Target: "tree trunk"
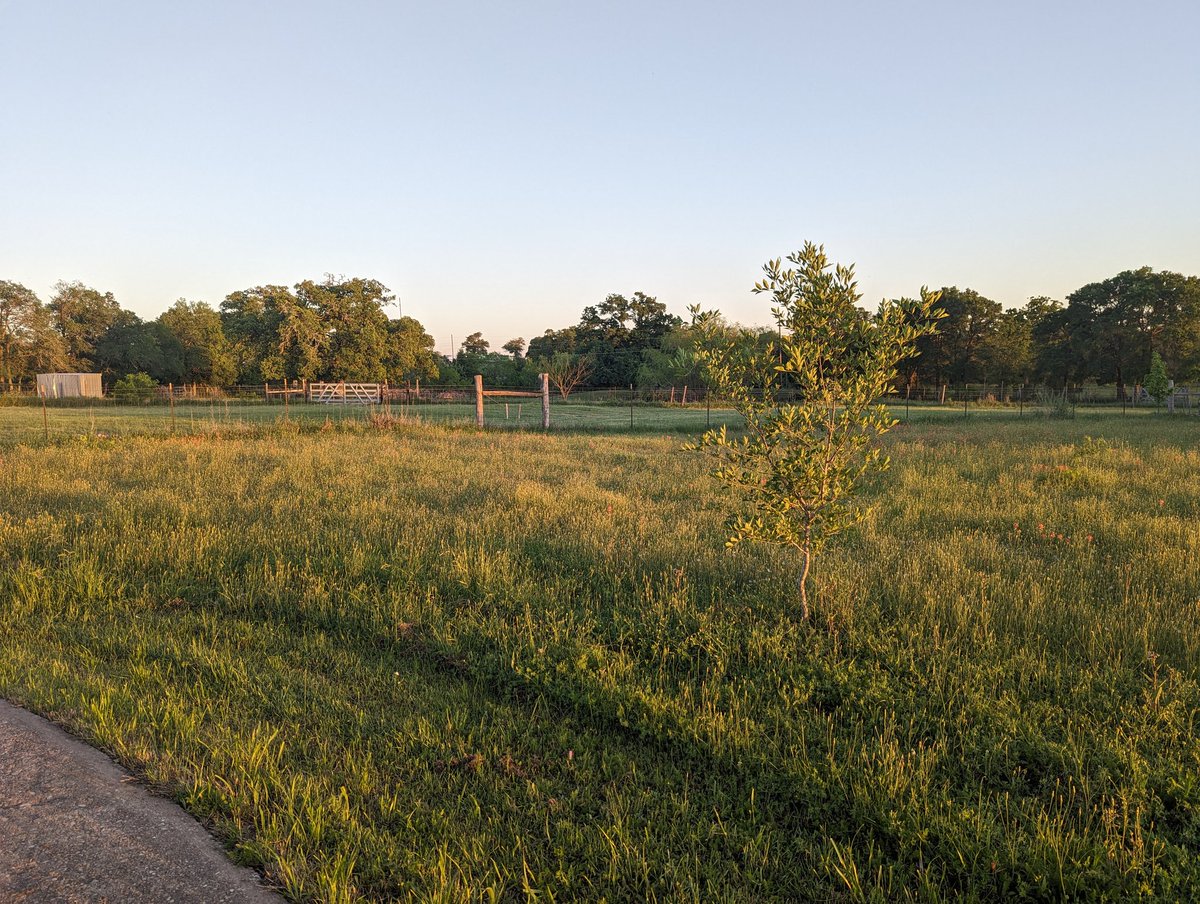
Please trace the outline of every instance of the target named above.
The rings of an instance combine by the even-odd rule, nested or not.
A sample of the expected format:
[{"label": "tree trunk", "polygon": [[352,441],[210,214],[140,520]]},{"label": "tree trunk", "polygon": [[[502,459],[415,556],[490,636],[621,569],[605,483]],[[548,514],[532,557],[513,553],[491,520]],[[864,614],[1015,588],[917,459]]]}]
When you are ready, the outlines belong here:
[{"label": "tree trunk", "polygon": [[807,581],[811,564],[811,550],[807,546],[801,549],[801,553],[803,557],[803,566],[799,581],[799,586],[801,606],[801,615],[803,620],[807,622],[809,620],[810,612],[807,597]]}]

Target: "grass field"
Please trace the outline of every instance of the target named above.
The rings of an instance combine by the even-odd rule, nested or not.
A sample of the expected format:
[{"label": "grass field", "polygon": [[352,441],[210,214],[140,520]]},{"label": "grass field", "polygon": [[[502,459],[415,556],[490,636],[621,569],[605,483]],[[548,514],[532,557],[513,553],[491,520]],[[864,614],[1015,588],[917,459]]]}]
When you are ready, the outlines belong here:
[{"label": "grass field", "polygon": [[[119,405],[106,400],[92,407],[76,402],[49,405],[44,419],[41,409],[29,404],[0,406],[0,445],[98,436],[104,438],[135,435],[222,435],[244,434],[275,425],[305,430],[343,423],[364,424],[375,418],[396,419],[412,423],[451,426],[475,426],[474,403],[450,403],[379,406],[296,404],[285,410],[284,405],[241,401],[188,402],[178,404],[173,411],[166,405]],[[702,407],[634,405],[632,431],[629,408],[610,404],[564,403],[552,402],[551,430],[558,431],[680,432],[697,433],[711,426],[740,423],[734,412],[718,409],[708,412]],[[541,432],[540,400],[525,398],[521,402],[489,399],[485,407],[485,422],[488,427]]]},{"label": "grass field", "polygon": [[294,899],[763,901],[768,900],[1189,900],[1200,896],[1200,431],[1196,418],[1082,416],[1075,421],[931,415],[890,435],[895,467],[872,491],[875,514],[816,563],[814,623],[795,620],[794,562],[771,548],[723,549],[720,525],[729,501],[670,430],[693,426],[658,422],[656,434],[486,432],[416,424],[378,430],[360,420],[277,423],[240,418],[176,437],[130,420],[42,443],[39,409],[0,409],[0,678],[0,694],[49,715],[109,750],[212,824],[241,861],[258,866]]},{"label": "grass field", "polygon": [[[243,400],[181,401],[173,410],[165,404],[123,405],[107,399],[91,406],[80,400],[50,402],[44,417],[35,400],[25,398],[18,403],[0,404],[0,446],[24,443],[139,435],[209,436],[247,434],[278,425],[288,430],[306,431],[344,422],[365,424],[375,418],[404,420],[410,423],[452,426],[474,426],[474,403],[448,403],[378,406],[299,404],[288,406]],[[635,404],[631,408],[620,403],[578,400],[564,402],[554,396],[551,408],[551,430],[557,432],[684,433],[697,435],[709,427],[738,426],[743,422],[734,412],[718,407],[708,410],[702,405]],[[1036,407],[1021,408],[1011,405],[971,405],[966,409],[957,404],[899,403],[891,408],[898,419],[915,424],[953,420],[980,420],[997,425],[1037,420],[1041,415]],[[541,432],[540,399],[489,399],[484,409],[487,427]],[[1078,418],[1122,421],[1161,417],[1152,408],[1131,408],[1120,416],[1110,407],[1078,408]],[[1185,421],[1192,415],[1181,413],[1176,417]]]}]

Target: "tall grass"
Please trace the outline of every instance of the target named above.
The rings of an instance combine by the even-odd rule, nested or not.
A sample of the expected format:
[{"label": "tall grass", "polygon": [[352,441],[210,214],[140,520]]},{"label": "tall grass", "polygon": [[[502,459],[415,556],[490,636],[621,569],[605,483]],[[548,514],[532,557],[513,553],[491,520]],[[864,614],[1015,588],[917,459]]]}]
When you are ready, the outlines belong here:
[{"label": "tall grass", "polygon": [[643,899],[659,900],[1186,899],[1200,892],[1200,559],[1200,496],[1194,422],[1160,419],[1006,423],[1004,431],[962,419],[898,428],[892,440],[895,469],[874,489],[875,515],[817,563],[815,625],[795,619],[795,562],[769,548],[722,549],[721,521],[730,503],[674,438],[482,433],[402,424],[383,431],[355,421],[310,431],[284,425],[204,436],[100,438],[0,450],[0,693],[52,715],[115,754],[212,823],[242,861],[258,866],[296,900]]}]

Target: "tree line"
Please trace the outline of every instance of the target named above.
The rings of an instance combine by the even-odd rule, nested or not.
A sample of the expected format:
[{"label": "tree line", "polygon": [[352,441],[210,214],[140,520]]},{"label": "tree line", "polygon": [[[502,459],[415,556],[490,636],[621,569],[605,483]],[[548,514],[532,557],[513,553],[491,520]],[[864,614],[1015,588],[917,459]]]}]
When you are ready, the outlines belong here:
[{"label": "tree line", "polygon": [[948,315],[940,321],[938,332],[917,342],[918,357],[910,360],[905,372],[911,383],[1042,384],[1061,388],[1091,382],[1115,386],[1118,392],[1145,379],[1156,351],[1175,380],[1200,380],[1200,278],[1145,267],[1083,286],[1068,296],[1065,304],[1046,297],[1033,297],[1021,308],[1008,309],[970,289],[942,288],[939,306]]},{"label": "tree line", "polygon": [[[464,386],[478,373],[492,386],[533,386],[538,373],[547,372],[564,393],[575,387],[701,385],[695,354],[700,336],[694,324],[668,312],[663,302],[641,292],[608,295],[602,302],[584,307],[576,325],[507,340],[497,350],[478,332],[468,335],[450,357],[436,353],[433,338],[415,318],[388,315],[395,296],[376,279],[334,277],[287,286],[264,286],[232,292],[217,306],[181,299],[152,321],[121,308],[113,295],[75,282],[59,282],[46,303],[21,284],[0,280],[0,380],[12,386],[48,371],[101,372],[108,381],[140,372],[161,383],[203,383],[220,387],[285,380],[419,381]],[[1156,352],[1174,380],[1200,380],[1200,278],[1145,267],[1080,287],[1062,302],[1042,296],[1010,309],[970,288],[941,288],[939,330],[917,341],[918,354],[900,366],[901,381],[914,385],[965,384],[1072,386],[1092,382],[1124,388],[1144,380]],[[765,344],[773,331],[725,329]]]},{"label": "tree line", "polygon": [[292,287],[270,285],[232,292],[215,309],[207,303],[180,299],[155,319],[147,321],[120,307],[114,296],[75,282],[59,282],[45,304],[32,291],[17,283],[0,281],[0,379],[11,385],[43,372],[72,371],[101,372],[107,382],[139,372],[160,383],[203,383],[221,387],[270,381],[338,379],[361,381],[399,380],[435,377],[438,371],[433,338],[411,317],[390,317],[386,309],[395,299],[385,286],[373,279],[329,277],[322,281],[303,281]]}]

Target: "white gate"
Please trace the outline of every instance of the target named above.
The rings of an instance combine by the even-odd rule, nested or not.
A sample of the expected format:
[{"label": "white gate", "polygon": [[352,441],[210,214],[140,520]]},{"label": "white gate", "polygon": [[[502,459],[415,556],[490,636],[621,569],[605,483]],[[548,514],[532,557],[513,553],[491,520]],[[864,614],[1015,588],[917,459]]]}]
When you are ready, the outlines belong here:
[{"label": "white gate", "polygon": [[381,383],[350,383],[346,382],[328,383],[309,383],[309,400],[314,403],[337,404],[378,404],[381,398]]}]

